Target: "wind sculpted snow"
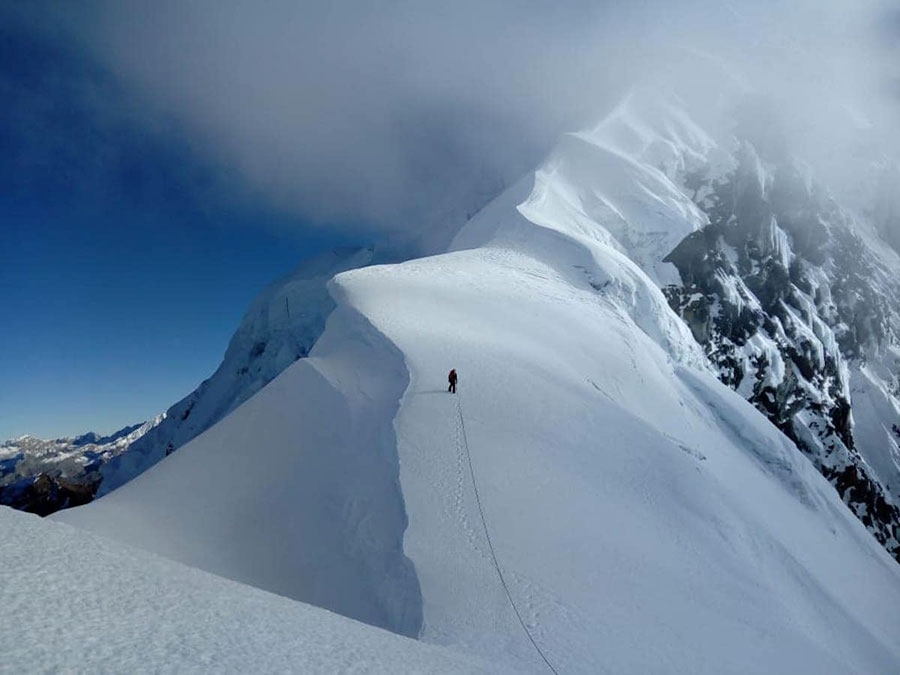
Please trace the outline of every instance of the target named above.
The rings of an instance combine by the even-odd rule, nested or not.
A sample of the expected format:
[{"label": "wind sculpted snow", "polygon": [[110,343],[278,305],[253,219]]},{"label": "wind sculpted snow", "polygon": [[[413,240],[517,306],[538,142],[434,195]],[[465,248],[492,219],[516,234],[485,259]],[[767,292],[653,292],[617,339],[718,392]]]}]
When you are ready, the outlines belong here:
[{"label": "wind sculpted snow", "polygon": [[540,260],[503,247],[490,247],[338,276],[352,302],[404,352],[412,378],[396,421],[404,493],[411,521],[404,545],[419,574],[425,606],[423,639],[464,646],[481,654],[505,653],[513,667],[539,671],[541,663],[518,624],[494,571],[464,464],[459,412],[451,395],[443,394],[437,364],[452,363],[461,375],[459,400],[491,536],[515,602],[536,640],[558,672],[634,672],[663,667],[672,672],[783,672],[796,668],[877,672],[900,663],[894,636],[900,613],[877,594],[900,595],[898,570],[802,456],[752,408],[708,376],[683,381],[673,359],[630,317],[631,300],[595,290],[584,274],[577,285]]},{"label": "wind sculpted snow", "polygon": [[[900,666],[900,570],[799,451],[748,403],[717,381],[701,348],[657,287],[677,272],[661,258],[673,226],[681,238],[704,224],[701,215],[662,168],[633,167],[668,148],[706,142],[687,125],[672,123],[666,142],[604,143],[597,135],[565,140],[550,162],[491,203],[461,231],[447,254],[339,273],[329,287],[337,307],[309,358],[294,365],[231,415],[132,483],[93,504],[56,517],[240,580],[282,592],[527,673],[547,670],[542,654],[557,672],[896,672]],[[600,179],[630,165],[635,169],[608,191]],[[446,373],[452,367],[459,372],[459,395],[446,393]]]},{"label": "wind sculpted snow", "polygon": [[374,256],[372,249],[337,249],[305,261],[289,276],[270,285],[255,299],[232,338],[218,369],[194,391],[169,409],[160,421],[127,447],[101,466],[100,496],[112,491],[141,473],[200,434],[248,399],[297,359],[305,357],[323,331],[327,317],[335,307],[326,289],[327,281],[338,272],[372,263]]},{"label": "wind sculpted snow", "polygon": [[401,550],[406,518],[398,483],[396,448],[391,423],[407,380],[400,354],[350,308],[344,307],[329,319],[330,332],[318,342],[314,356],[297,362],[244,405],[175,454],[116,491],[82,509],[59,512],[55,517],[217,574],[316,605],[411,637],[418,634],[421,624],[421,598],[415,572]]}]

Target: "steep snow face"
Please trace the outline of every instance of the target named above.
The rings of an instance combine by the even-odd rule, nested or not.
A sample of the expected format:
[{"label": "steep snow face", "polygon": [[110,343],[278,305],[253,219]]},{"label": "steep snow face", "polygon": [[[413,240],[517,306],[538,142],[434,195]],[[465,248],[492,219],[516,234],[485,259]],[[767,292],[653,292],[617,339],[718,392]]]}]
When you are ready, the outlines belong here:
[{"label": "steep snow face", "polygon": [[214,374],[189,395],[149,422],[128,427],[106,438],[92,433],[77,437],[47,441],[26,437],[0,445],[0,503],[45,515],[67,507],[88,502],[113,490],[132,479],[210,427],[252,396],[294,361],[306,356],[324,329],[326,319],[335,306],[325,286],[336,273],[372,263],[376,258],[374,249],[337,249],[305,261],[289,276],[272,284],[255,299],[231,340],[221,364]]},{"label": "steep snow face", "polygon": [[243,585],[62,525],[0,507],[0,527],[5,535],[0,545],[0,595],[4,610],[0,615],[0,633],[4,637],[2,670],[12,672],[250,672],[263,673],[286,672],[488,672],[488,666],[461,654],[416,642],[289,599]]},{"label": "steep snow face", "polygon": [[900,262],[887,245],[874,239],[874,230],[841,208],[804,168],[784,156],[775,161],[760,156],[750,139],[734,140],[733,168],[725,174],[704,166],[685,176],[685,182],[709,217],[710,224],[686,238],[664,259],[677,265],[681,280],[665,289],[671,305],[691,327],[694,337],[703,345],[721,380],[746,397],[799,446],[840,493],[844,501],[895,557],[900,561],[900,473],[897,456],[900,402],[895,384],[900,368],[897,351]]},{"label": "steep snow face", "polygon": [[[495,216],[501,209],[508,216],[511,206],[519,209],[532,226],[536,224],[579,240],[610,247],[630,258],[659,286],[679,279],[675,267],[662,260],[684,237],[707,223],[707,217],[674,181],[689,169],[708,165],[710,157],[716,157],[714,141],[695,125],[671,103],[661,102],[645,92],[634,92],[595,129],[581,133],[564,135],[555,149],[534,175],[489,206],[465,226],[450,248],[470,247],[484,243],[496,235],[496,228],[507,220]],[[661,124],[668,133],[664,136],[652,129],[654,124]]]},{"label": "steep snow face", "polygon": [[[559,672],[646,671],[665,663],[674,671],[758,670],[796,668],[877,672],[900,664],[895,638],[900,613],[877,596],[882,591],[900,598],[900,572],[793,445],[752,409],[710,377],[683,365],[692,349],[671,350],[672,333],[642,330],[631,295],[613,283],[598,291],[590,284],[590,255],[571,257],[569,274],[559,262],[576,250],[569,241],[536,239],[515,250],[506,243],[403,264],[348,273],[337,278],[343,294],[404,352],[411,379],[396,421],[402,483],[411,522],[404,543],[419,575],[424,601],[424,639],[490,653],[501,648],[516,668],[538,670],[542,662],[519,623],[493,566],[493,548],[516,607],[545,656]],[[443,393],[441,362],[460,372],[459,398]],[[467,464],[470,454],[491,541],[487,541]],[[748,626],[766,637],[747,641]],[[526,224],[515,218],[519,237]]]},{"label": "steep snow face", "polygon": [[255,299],[230,342],[222,363],[214,374],[189,395],[168,409],[163,420],[100,468],[99,496],[110,492],[139,474],[207,429],[253,395],[293,362],[306,356],[324,329],[326,319],[335,306],[326,289],[327,281],[338,272],[370,264],[375,256],[373,249],[341,249],[328,252],[303,263],[288,277],[272,284]]},{"label": "steep snow face", "polygon": [[246,403],[180,450],[116,491],[82,508],[55,513],[58,520],[82,525],[171,558],[267,590],[324,607],[353,618],[406,635],[417,636],[421,625],[421,598],[415,572],[401,549],[406,517],[398,484],[396,446],[391,422],[407,382],[401,355],[354,311],[345,307],[328,320],[332,330],[323,336],[310,357],[297,362]]},{"label": "steep snow face", "polygon": [[[670,308],[658,284],[675,277],[675,266],[652,259],[668,246],[667,222],[683,236],[704,225],[703,215],[679,190],[678,174],[638,166],[613,190],[591,180],[619,175],[603,168],[660,156],[667,143],[605,144],[591,134],[567,138],[545,166],[490,204],[462,229],[448,254],[339,273],[329,287],[337,306],[309,357],[294,364],[233,413],[137,479],[92,504],[53,516],[192,564],[475,654],[518,671],[599,672],[761,672],[894,672],[900,669],[900,569],[790,440],[717,378],[687,325]],[[666,139],[678,148],[703,138],[674,123]],[[460,375],[458,396],[447,393],[446,372],[453,366]]]},{"label": "steep snow face", "polygon": [[853,403],[854,436],[865,457],[868,466],[877,478],[879,484],[884,485],[894,504],[900,504],[900,413],[900,348],[892,346],[879,355],[869,359],[867,363],[851,370],[850,377],[850,390]]}]

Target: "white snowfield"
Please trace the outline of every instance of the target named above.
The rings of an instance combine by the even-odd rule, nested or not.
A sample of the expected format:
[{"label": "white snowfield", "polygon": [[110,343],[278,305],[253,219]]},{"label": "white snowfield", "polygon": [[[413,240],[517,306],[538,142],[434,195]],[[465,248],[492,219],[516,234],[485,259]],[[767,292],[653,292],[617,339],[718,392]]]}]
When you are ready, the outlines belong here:
[{"label": "white snowfield", "polygon": [[878,476],[894,503],[900,504],[900,447],[898,429],[888,425],[890,420],[900,420],[897,392],[889,389],[888,383],[896,382],[896,376],[890,367],[900,363],[900,349],[892,347],[878,358],[871,358],[868,364],[851,371],[851,388],[854,418],[860,451],[872,471]]},{"label": "white snowfield", "polygon": [[[900,673],[900,569],[796,448],[744,400],[714,379],[686,326],[671,312],[655,282],[675,273],[660,261],[670,243],[701,224],[703,219],[664,169],[711,150],[712,142],[675,111],[656,108],[650,124],[625,107],[595,132],[566,138],[544,167],[490,204],[461,231],[448,254],[340,273],[329,286],[337,307],[309,358],[298,362],[218,424],[146,473],[95,503],[53,517],[196,567],[483,659],[491,670],[573,673]],[[161,584],[154,609],[180,617],[186,572]],[[265,631],[282,619],[274,608],[239,619],[247,631]],[[350,622],[321,628],[339,645],[347,644]],[[381,656],[406,671],[406,641]],[[446,393],[449,368],[459,371],[459,395]],[[188,642],[171,658],[200,659]],[[279,600],[296,617],[313,611]],[[107,572],[115,585],[135,572]]]},{"label": "white snowfield", "polygon": [[5,536],[0,541],[0,596],[4,601],[0,620],[0,672],[9,673],[170,673],[203,672],[227,673],[372,672],[484,672],[487,665],[465,655],[411,640],[304,604],[241,584],[59,524],[43,521],[36,516],[0,507],[0,525]]}]

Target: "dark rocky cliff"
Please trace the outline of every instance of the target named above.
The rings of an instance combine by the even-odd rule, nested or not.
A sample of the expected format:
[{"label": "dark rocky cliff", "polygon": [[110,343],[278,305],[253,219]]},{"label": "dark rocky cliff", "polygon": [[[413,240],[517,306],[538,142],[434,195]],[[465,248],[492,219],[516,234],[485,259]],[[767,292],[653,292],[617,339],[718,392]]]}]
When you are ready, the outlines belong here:
[{"label": "dark rocky cliff", "polygon": [[702,171],[686,176],[685,185],[709,218],[709,225],[685,238],[665,259],[676,266],[683,283],[664,288],[671,307],[688,323],[695,338],[702,344],[724,383],[737,390],[797,444],[840,494],[846,504],[896,559],[900,560],[900,510],[883,479],[877,477],[857,447],[850,374],[872,355],[881,353],[896,339],[898,282],[857,232],[855,222],[798,164],[782,158],[760,157],[752,143],[744,140],[734,155],[736,164],[727,175],[711,178]]}]

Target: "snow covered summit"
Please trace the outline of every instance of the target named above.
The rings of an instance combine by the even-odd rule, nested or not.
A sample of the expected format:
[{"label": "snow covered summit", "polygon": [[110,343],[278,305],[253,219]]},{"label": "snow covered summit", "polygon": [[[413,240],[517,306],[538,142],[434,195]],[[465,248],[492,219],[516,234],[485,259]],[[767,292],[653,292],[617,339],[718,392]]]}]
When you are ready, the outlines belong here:
[{"label": "snow covered summit", "polygon": [[[707,226],[709,218],[680,182],[685,174],[717,160],[717,144],[674,105],[649,106],[634,98],[594,132],[566,136],[544,164],[482,210],[463,228],[446,254],[343,272],[327,286],[336,307],[311,351],[219,422],[132,481],[91,504],[53,517],[196,567],[489,661],[493,666],[533,672],[893,672],[900,669],[900,569],[793,442],[723,382],[689,326],[674,312],[659,286],[681,282],[677,267],[662,260],[686,236]],[[459,373],[459,395],[446,393],[446,372],[453,366]]]}]

